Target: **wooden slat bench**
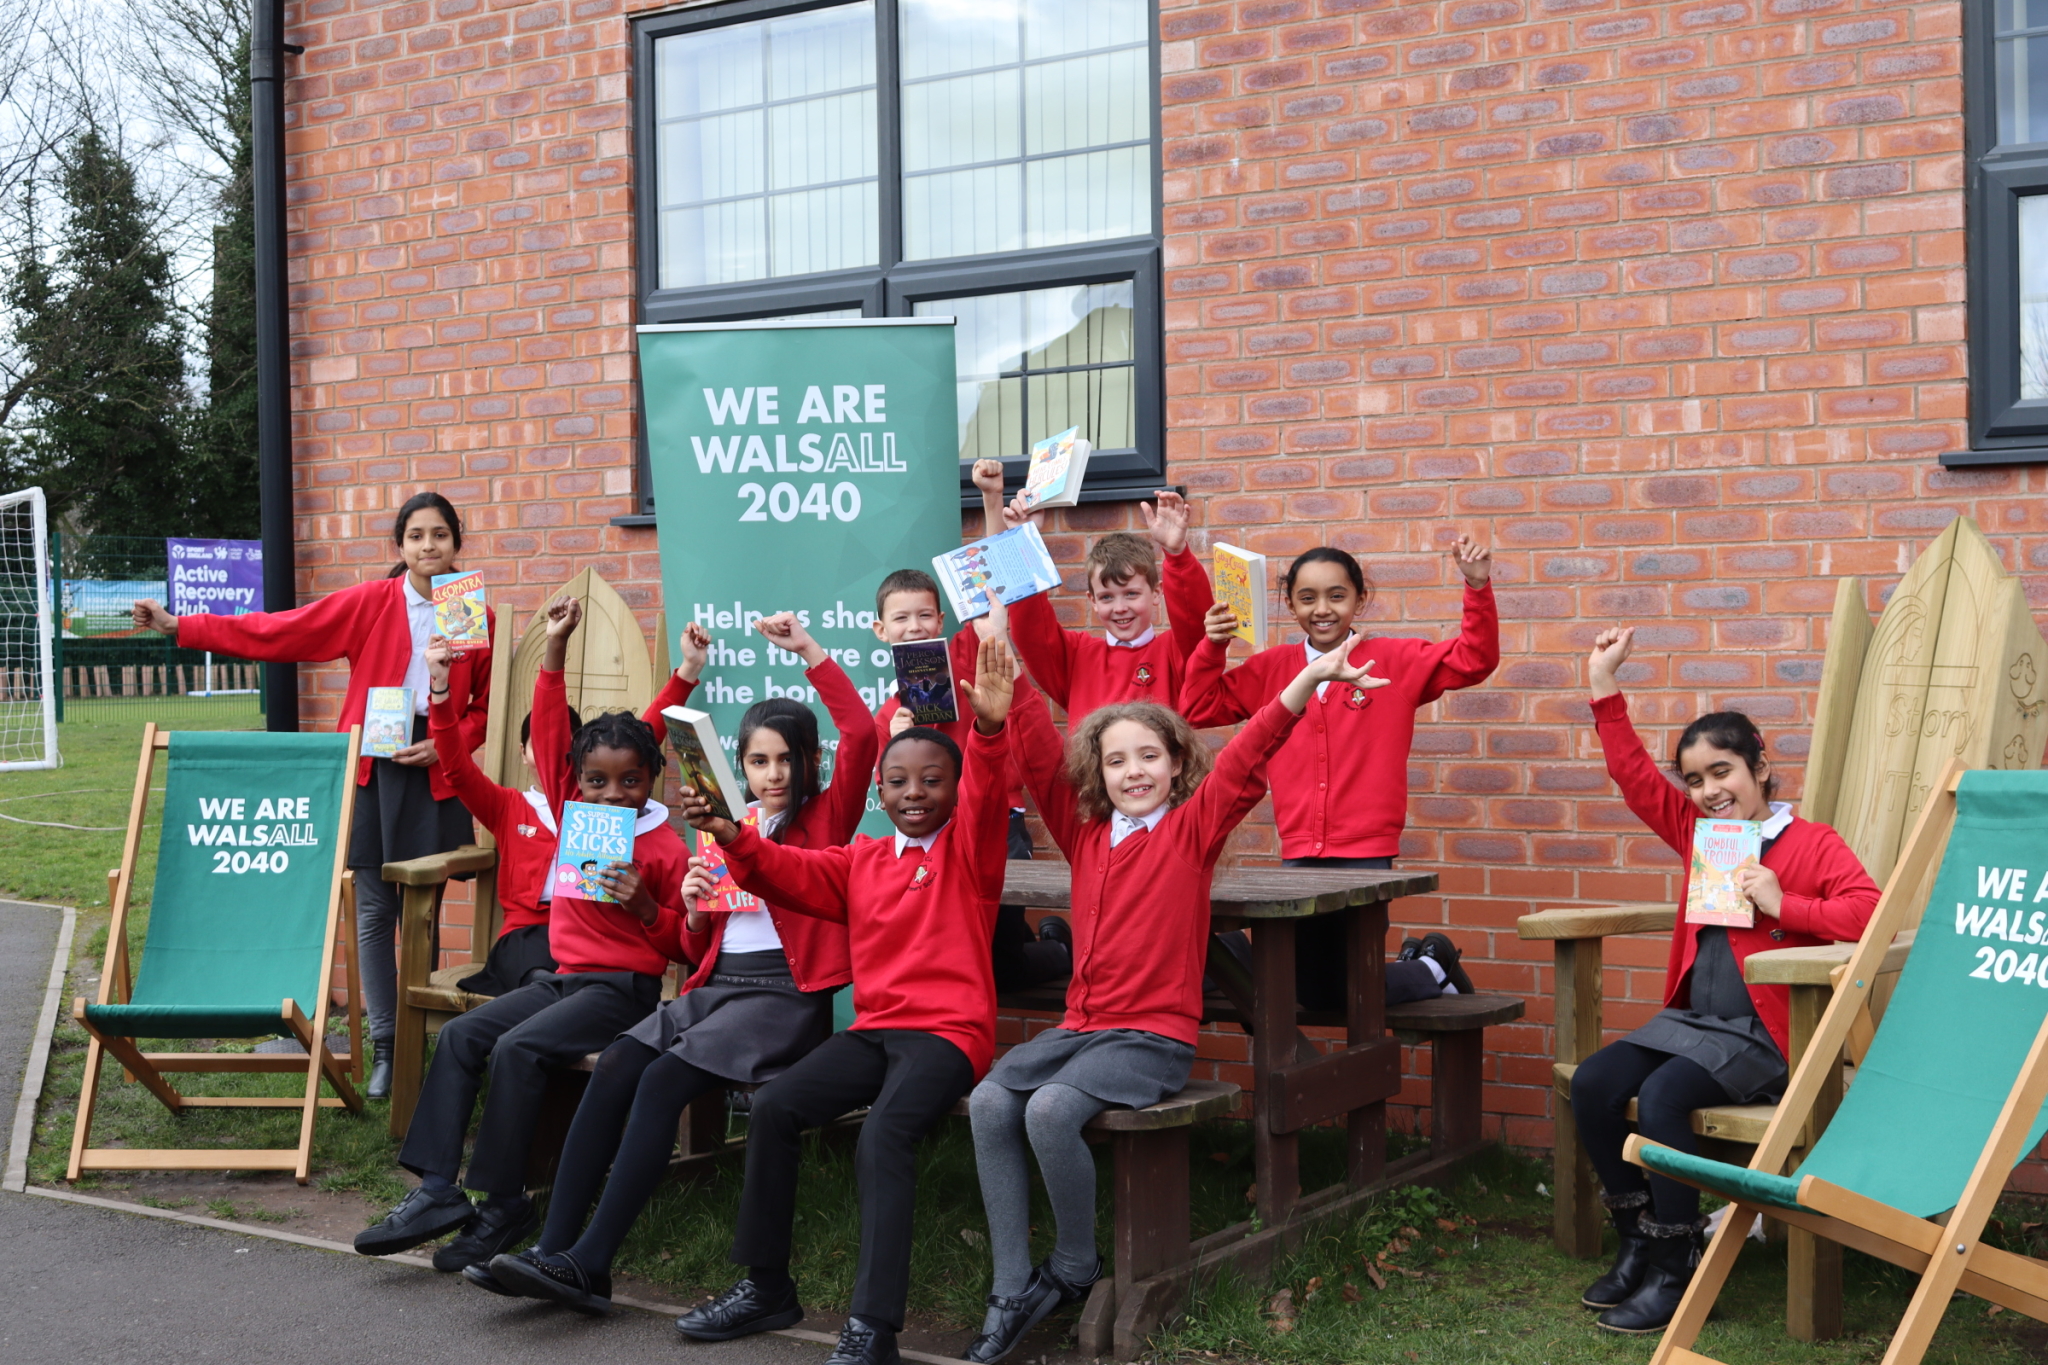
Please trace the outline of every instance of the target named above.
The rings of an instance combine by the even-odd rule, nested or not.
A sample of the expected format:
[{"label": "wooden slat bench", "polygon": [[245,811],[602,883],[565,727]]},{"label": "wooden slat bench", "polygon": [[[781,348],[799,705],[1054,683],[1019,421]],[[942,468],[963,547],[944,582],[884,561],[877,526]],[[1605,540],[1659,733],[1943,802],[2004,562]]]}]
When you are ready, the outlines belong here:
[{"label": "wooden slat bench", "polygon": [[1478,1150],[1483,1144],[1481,1133],[1485,1028],[1522,1018],[1526,1002],[1515,996],[1476,993],[1445,996],[1387,1007],[1386,1026],[1403,1042],[1414,1044],[1427,1040],[1432,1051],[1430,1152],[1433,1158],[1459,1156]]}]

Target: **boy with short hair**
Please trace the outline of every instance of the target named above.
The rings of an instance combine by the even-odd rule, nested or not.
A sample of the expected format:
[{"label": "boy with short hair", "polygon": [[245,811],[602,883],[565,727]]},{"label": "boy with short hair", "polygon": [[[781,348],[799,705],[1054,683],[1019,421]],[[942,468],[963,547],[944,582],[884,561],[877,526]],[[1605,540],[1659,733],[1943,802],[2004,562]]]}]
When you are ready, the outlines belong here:
[{"label": "boy with short hair", "polygon": [[[1204,638],[1203,620],[1214,601],[1208,574],[1187,547],[1187,504],[1176,491],[1160,489],[1155,504],[1140,504],[1150,538],[1123,531],[1101,536],[1091,547],[1084,565],[1090,603],[1104,636],[1061,628],[1046,593],[1024,598],[1009,607],[1009,629],[1018,653],[1040,690],[1065,710],[1070,725],[1103,706],[1129,701],[1153,701],[1176,708],[1188,658]],[[1155,608],[1164,595],[1169,632],[1161,636],[1154,628]],[[1021,524],[1027,514],[1013,503],[1004,516],[1009,525]],[[1164,554],[1163,583],[1159,555]]]}]

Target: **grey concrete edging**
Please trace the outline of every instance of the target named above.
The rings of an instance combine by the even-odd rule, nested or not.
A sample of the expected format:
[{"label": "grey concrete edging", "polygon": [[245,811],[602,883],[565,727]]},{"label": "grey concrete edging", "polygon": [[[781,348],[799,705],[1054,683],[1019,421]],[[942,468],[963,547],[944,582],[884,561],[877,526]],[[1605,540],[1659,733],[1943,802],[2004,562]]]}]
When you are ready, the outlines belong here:
[{"label": "grey concrete edging", "polygon": [[25,1191],[27,1157],[34,1131],[35,1116],[46,1076],[51,1044],[66,981],[77,918],[77,910],[62,906],[62,920],[40,1014],[19,1093],[4,1175],[0,1177],[0,1189],[16,1192]]}]

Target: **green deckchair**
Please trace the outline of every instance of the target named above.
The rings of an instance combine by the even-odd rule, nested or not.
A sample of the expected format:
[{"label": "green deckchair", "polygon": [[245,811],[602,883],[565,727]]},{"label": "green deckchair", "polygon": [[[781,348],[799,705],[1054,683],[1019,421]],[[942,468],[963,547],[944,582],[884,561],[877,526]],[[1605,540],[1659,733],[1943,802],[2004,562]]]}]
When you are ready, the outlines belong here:
[{"label": "green deckchair", "polygon": [[[308,1181],[314,1117],[319,1106],[362,1108],[348,1071],[361,1071],[359,988],[355,967],[352,885],[345,867],[356,785],[359,727],[347,734],[167,733],[146,725],[120,868],[110,875],[112,915],[97,1001],[75,1000],[74,1016],[90,1036],[68,1171],[70,1181],[90,1170],[292,1170],[301,1185]],[[109,1052],[175,1114],[189,1107],[301,1108],[298,1147],[221,1149],[92,1148],[88,1144],[103,1059]],[[128,913],[156,751],[169,755],[154,894],[139,970],[131,976],[127,950]],[[171,1072],[304,1073],[302,1098],[182,1095],[165,1077]],[[275,1034],[294,1036],[305,1053],[144,1053],[136,1038],[243,1038]],[[331,980],[338,929],[348,942],[350,1051],[336,1055],[326,1044]],[[323,1074],[341,1098],[320,1097]]]},{"label": "green deckchair", "polygon": [[[1737,1167],[1630,1137],[1627,1158],[1649,1170],[1724,1196],[1737,1206],[1719,1229],[1653,1359],[1653,1365],[1710,1361],[1690,1349],[1742,1247],[1744,1233],[1758,1212],[1919,1273],[1921,1280],[1883,1359],[1888,1364],[1920,1361],[1956,1289],[2048,1321],[2048,1263],[1985,1246],[1981,1234],[2012,1169],[2040,1140],[2048,1123],[2048,933],[2048,893],[2048,771],[1956,771],[1954,766],[1932,792],[1861,942],[1749,1168]],[[1919,931],[1883,1020],[1839,1109],[1793,1176],[1781,1170],[1874,980],[1879,962],[1945,846]]]}]

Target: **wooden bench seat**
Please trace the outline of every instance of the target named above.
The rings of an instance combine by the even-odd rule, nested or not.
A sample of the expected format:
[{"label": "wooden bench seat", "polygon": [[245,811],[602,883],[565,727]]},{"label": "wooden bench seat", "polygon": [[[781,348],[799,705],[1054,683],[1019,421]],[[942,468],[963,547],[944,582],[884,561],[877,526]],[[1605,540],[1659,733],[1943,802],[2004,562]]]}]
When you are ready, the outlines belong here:
[{"label": "wooden bench seat", "polygon": [[1476,993],[1445,996],[1387,1007],[1386,1026],[1401,1041],[1412,1045],[1427,1041],[1432,1052],[1430,1153],[1433,1159],[1457,1156],[1480,1148],[1481,1140],[1484,1070],[1484,1029],[1523,1017],[1526,1002],[1515,996]]}]

